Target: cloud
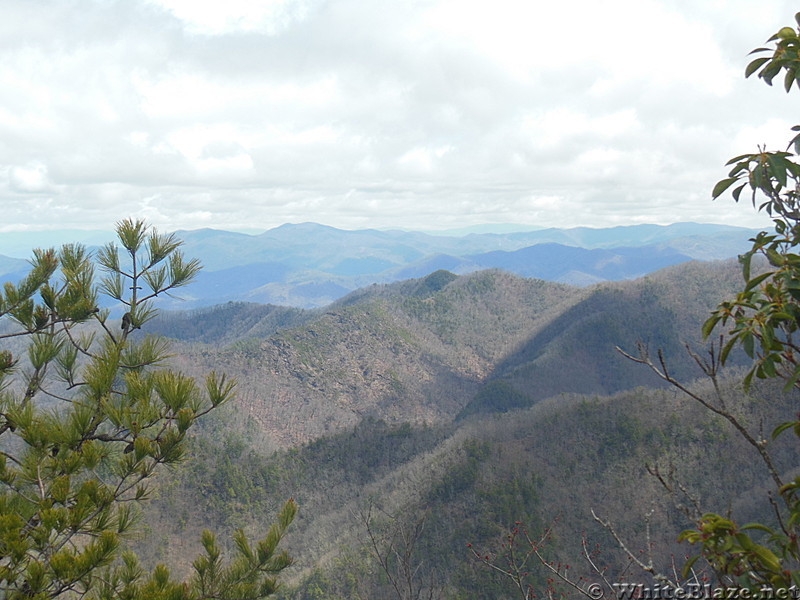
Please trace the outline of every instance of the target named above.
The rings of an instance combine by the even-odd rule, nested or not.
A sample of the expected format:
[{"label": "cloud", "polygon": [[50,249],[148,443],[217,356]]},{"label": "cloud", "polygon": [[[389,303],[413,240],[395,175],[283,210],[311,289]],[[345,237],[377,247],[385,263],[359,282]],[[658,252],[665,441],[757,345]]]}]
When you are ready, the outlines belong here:
[{"label": "cloud", "polygon": [[48,179],[48,175],[46,166],[40,163],[32,163],[24,166],[14,166],[9,169],[9,186],[11,190],[24,193],[35,193],[48,191],[51,187]]},{"label": "cloud", "polygon": [[162,228],[227,227],[271,227],[286,221],[318,221],[340,227],[385,226],[427,227],[514,221],[553,226],[592,225],[695,219],[750,224],[758,220],[750,207],[710,202],[710,187],[725,174],[724,161],[760,142],[781,143],[793,119],[791,99],[741,76],[747,53],[794,14],[789,1],[771,3],[753,11],[751,2],[701,3],[684,0],[579,0],[565,4],[501,0],[490,4],[473,0],[415,0],[407,2],[366,2],[353,0],[89,1],[80,4],[10,0],[0,8],[0,165],[4,227],[59,226],[105,228],[124,216],[145,216]]},{"label": "cloud", "polygon": [[292,23],[305,15],[307,8],[304,2],[296,0],[227,0],[223,3],[212,0],[152,0],[152,4],[165,9],[182,22],[189,32],[204,35],[219,35],[246,32],[258,32],[274,35],[290,27]]}]

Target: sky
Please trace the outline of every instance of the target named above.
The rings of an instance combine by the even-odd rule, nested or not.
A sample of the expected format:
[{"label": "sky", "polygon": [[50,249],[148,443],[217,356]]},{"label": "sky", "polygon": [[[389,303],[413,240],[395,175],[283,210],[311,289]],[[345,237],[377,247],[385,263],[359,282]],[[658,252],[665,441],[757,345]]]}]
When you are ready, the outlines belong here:
[{"label": "sky", "polygon": [[775,150],[786,146],[800,96],[743,76],[749,53],[780,28],[794,23],[795,2],[772,0],[491,0],[4,0],[0,5],[0,232],[72,228],[109,230],[124,217],[142,218],[165,230],[205,228],[256,231],[307,220],[345,229],[392,228],[436,230],[499,222],[543,227],[608,226],[693,221],[757,227],[769,222],[744,199],[739,206],[728,197],[711,202],[710,189],[726,175],[725,161],[765,143]]}]

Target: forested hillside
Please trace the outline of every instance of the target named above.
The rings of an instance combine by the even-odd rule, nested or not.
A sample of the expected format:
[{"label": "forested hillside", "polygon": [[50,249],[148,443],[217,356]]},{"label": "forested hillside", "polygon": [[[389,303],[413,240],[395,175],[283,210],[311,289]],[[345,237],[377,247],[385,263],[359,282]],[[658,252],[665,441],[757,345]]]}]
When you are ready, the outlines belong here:
[{"label": "forested hillside", "polygon": [[268,337],[243,339],[218,350],[216,344],[182,344],[175,364],[192,372],[200,372],[211,364],[240,379],[241,418],[251,419],[269,442],[284,446],[305,441],[352,426],[365,417],[383,418],[390,422],[439,423],[451,420],[509,350],[524,342],[527,336],[581,297],[582,292],[558,284],[520,279],[501,272],[487,272],[457,279],[441,271],[421,280],[387,286],[375,286],[337,303],[303,326],[283,329]]},{"label": "forested hillside", "polygon": [[614,346],[633,349],[639,340],[664,349],[677,374],[691,376],[692,362],[684,351],[683,342],[699,342],[698,324],[719,299],[738,283],[737,265],[730,263],[687,263],[637,281],[582,288],[518,277],[499,271],[486,271],[458,277],[441,270],[418,280],[365,288],[318,312],[232,304],[214,309],[161,317],[153,331],[179,337],[176,366],[196,374],[216,367],[238,378],[240,399],[239,426],[249,421],[268,447],[285,447],[354,426],[365,417],[379,418],[391,423],[447,423],[458,415],[524,406],[561,392],[608,394],[640,385],[657,385],[656,377],[619,356]]},{"label": "forested hillside", "polygon": [[[678,531],[689,524],[645,467],[678,468],[678,478],[709,506],[754,517],[765,514],[767,480],[752,451],[733,434],[730,425],[672,390],[653,390],[661,382],[645,368],[622,357],[614,346],[635,350],[637,340],[662,349],[672,370],[687,380],[701,375],[682,344],[699,348],[699,325],[714,305],[740,283],[739,265],[733,262],[680,264],[637,281],[578,288],[489,271],[459,277],[442,270],[416,280],[364,288],[317,312],[233,303],[210,310],[164,315],[152,325],[177,338],[175,364],[191,373],[218,367],[239,378],[239,400],[204,424],[193,445],[192,460],[163,487],[147,518],[149,542],[143,546],[149,556],[162,559],[186,554],[204,526],[258,528],[258,514],[272,513],[284,498],[295,497],[302,508],[289,544],[297,560],[287,598],[389,597],[385,579],[369,546],[366,523],[382,535],[424,523],[414,550],[421,578],[449,592],[445,597],[507,598],[508,584],[471,559],[466,544],[491,549],[515,521],[525,521],[536,532],[555,523],[555,537],[547,552],[569,561],[579,555],[582,530],[602,545],[609,564],[624,565],[615,542],[590,520],[590,508],[607,517],[640,544],[645,513],[655,509],[659,561],[667,561]],[[746,397],[736,384],[741,374],[733,373],[724,392],[749,425],[768,431],[791,398],[782,399],[778,387],[761,387]],[[787,469],[796,453],[785,445],[776,454]],[[721,476],[712,484],[701,470],[710,468]],[[699,381],[698,389],[709,391],[710,383]]]},{"label": "forested hillside", "polygon": [[[252,433],[231,430],[227,414],[206,424],[186,467],[176,472],[147,513],[148,555],[164,561],[191,555],[202,527],[259,529],[259,514],[272,514],[283,498],[295,497],[302,511],[287,543],[297,560],[285,596],[295,598],[392,597],[370,547],[363,515],[372,507],[376,516],[371,526],[383,536],[425,521],[421,536],[412,548],[414,560],[422,564],[418,582],[434,581],[452,597],[493,599],[514,597],[508,583],[475,562],[466,545],[497,552],[504,535],[518,520],[526,523],[534,536],[553,526],[555,536],[544,552],[550,559],[574,562],[575,573],[589,573],[578,560],[582,535],[602,547],[602,560],[615,576],[628,564],[607,532],[592,522],[590,510],[612,521],[638,552],[645,549],[643,537],[646,516],[651,513],[658,565],[668,566],[678,532],[692,522],[672,505],[674,500],[646,470],[646,465],[658,465],[665,474],[676,468],[675,477],[706,505],[747,520],[768,514],[767,479],[753,450],[741,442],[727,423],[671,390],[659,391],[640,389],[610,397],[561,395],[512,413],[435,426],[392,425],[373,419],[285,452],[261,452],[250,443]],[[750,427],[772,427],[796,398],[782,400],[778,389],[760,388],[746,401],[735,385],[727,385],[724,392]],[[796,463],[797,451],[788,444],[775,449],[780,465],[786,469]],[[707,468],[716,473],[713,481],[707,477]]]}]

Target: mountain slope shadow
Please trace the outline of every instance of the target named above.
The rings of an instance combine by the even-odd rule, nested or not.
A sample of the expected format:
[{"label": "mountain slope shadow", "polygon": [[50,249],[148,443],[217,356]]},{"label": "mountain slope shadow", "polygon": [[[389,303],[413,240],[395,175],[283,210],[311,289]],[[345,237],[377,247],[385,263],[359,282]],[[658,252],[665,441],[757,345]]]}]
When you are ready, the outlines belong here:
[{"label": "mountain slope shadow", "polygon": [[537,400],[563,392],[607,394],[638,385],[658,385],[655,375],[626,359],[615,350],[615,346],[628,349],[635,348],[638,340],[653,348],[661,348],[671,361],[682,352],[682,347],[673,311],[659,303],[619,289],[600,288],[584,301],[569,309],[536,335],[516,353],[498,365],[495,374],[510,380],[514,388]]},{"label": "mountain slope shadow", "polygon": [[[686,348],[687,343],[697,351],[704,346],[700,331],[701,323],[738,278],[731,263],[703,264],[694,263],[665,270],[654,276],[635,281],[598,287],[582,300],[568,308],[497,365],[485,382],[494,387],[486,393],[476,395],[459,416],[476,413],[503,412],[526,405],[519,394],[527,398],[529,404],[562,393],[611,394],[638,386],[664,386],[663,382],[648,368],[627,359],[617,351],[616,347],[636,355],[638,343],[644,343],[655,360],[660,349],[672,375],[681,380],[690,380],[702,375]],[[733,354],[730,362],[739,363],[744,358]],[[513,398],[501,398],[503,390],[513,394]],[[499,380],[509,385],[496,387]]]}]

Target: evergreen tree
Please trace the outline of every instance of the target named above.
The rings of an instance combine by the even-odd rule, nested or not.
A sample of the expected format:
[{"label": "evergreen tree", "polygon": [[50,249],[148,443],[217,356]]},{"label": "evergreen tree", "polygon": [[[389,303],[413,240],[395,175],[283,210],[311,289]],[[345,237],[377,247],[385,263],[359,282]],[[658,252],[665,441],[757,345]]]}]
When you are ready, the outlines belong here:
[{"label": "evergreen tree", "polygon": [[[206,553],[193,561],[194,573],[188,581],[176,581],[162,564],[147,574],[132,552],[122,550],[125,535],[132,530],[137,503],[148,498],[148,485],[160,466],[174,464],[182,459],[187,432],[197,419],[232,399],[235,383],[212,371],[201,386],[185,375],[162,367],[168,346],[163,339],[137,333],[154,314],[153,299],[191,282],[201,267],[197,261],[184,259],[176,236],[160,234],[140,221],[124,220],[116,226],[120,246],[110,243],[97,252],[98,275],[93,257],[81,245],[66,245],[60,250],[35,250],[30,273],[16,285],[6,283],[0,294],[0,337],[7,348],[0,350],[0,598],[29,598],[156,599],[265,598],[277,588],[276,575],[292,561],[276,548],[296,513],[296,503],[288,501],[264,538],[253,546],[240,530],[234,537],[237,556],[224,562],[214,536],[206,531],[201,538]],[[125,311],[120,321],[110,319],[110,311],[100,307],[103,296]]]}]

